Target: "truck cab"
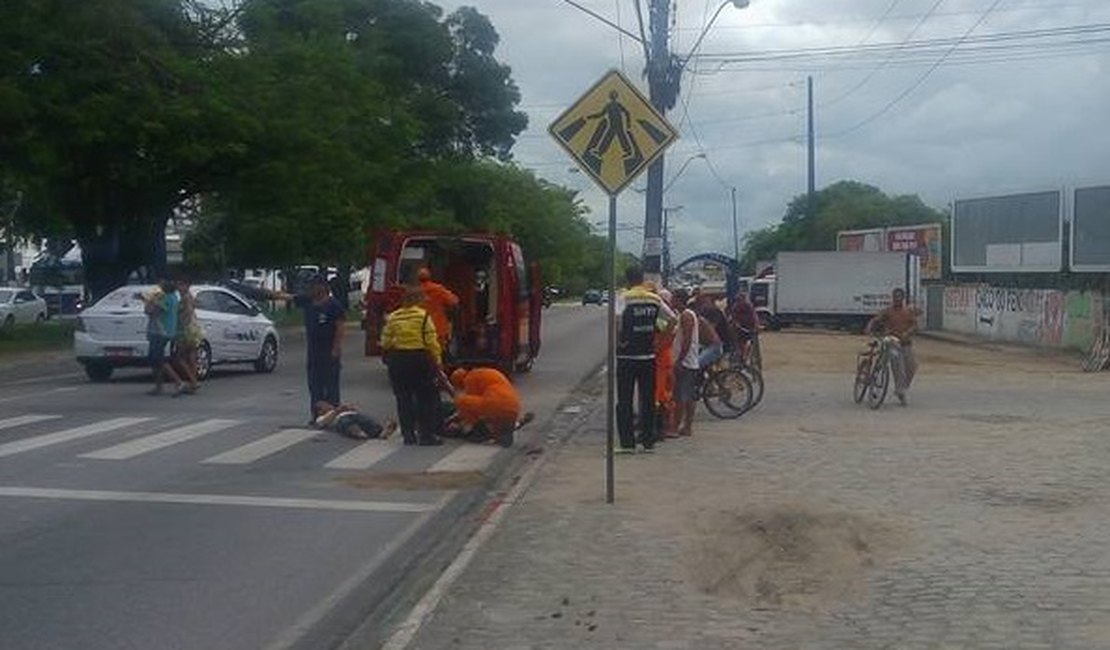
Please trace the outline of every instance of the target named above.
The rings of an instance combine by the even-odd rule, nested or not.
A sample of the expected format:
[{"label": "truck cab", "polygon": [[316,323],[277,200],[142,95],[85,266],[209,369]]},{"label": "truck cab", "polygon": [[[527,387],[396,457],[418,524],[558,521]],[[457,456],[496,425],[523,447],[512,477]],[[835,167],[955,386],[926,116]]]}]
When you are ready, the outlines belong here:
[{"label": "truck cab", "polygon": [[540,349],[540,328],[544,293],[538,265],[528,262],[520,245],[508,235],[483,233],[460,234],[432,231],[381,231],[374,235],[369,258],[369,281],[365,295],[365,352],[368,356],[381,355],[380,334],[387,314],[397,307],[404,287],[418,285],[418,270],[427,268],[435,281],[445,286],[459,297],[461,303],[451,316],[453,336],[445,356],[449,367],[491,366],[508,373],[529,371]]}]

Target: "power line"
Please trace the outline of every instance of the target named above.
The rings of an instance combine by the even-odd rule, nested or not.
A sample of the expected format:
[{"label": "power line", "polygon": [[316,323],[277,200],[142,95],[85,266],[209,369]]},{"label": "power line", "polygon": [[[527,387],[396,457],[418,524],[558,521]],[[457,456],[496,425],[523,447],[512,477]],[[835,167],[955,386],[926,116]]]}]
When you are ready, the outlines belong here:
[{"label": "power line", "polygon": [[573,0],[561,0],[565,3],[575,8],[624,34],[627,36],[643,43],[647,42],[639,36],[625,29],[616,23],[599,13]]},{"label": "power line", "polygon": [[978,19],[940,58],[901,93],[879,110],[850,128],[831,134],[825,137],[838,137],[852,133],[860,129],[883,116],[925,82],[945,61],[951,54],[957,48],[981,25],[1000,4],[1004,0],[994,0],[990,6],[984,11]]}]

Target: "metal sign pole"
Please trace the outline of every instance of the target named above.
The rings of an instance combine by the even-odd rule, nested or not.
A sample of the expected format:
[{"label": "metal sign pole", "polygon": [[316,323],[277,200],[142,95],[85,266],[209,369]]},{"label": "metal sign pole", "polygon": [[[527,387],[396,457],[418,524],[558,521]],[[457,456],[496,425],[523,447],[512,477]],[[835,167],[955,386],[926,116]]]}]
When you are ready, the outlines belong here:
[{"label": "metal sign pole", "polygon": [[617,269],[616,258],[617,254],[616,233],[617,222],[616,207],[616,194],[610,194],[609,201],[609,281],[607,371],[606,375],[607,389],[606,432],[606,503],[610,504],[614,503],[614,459],[615,413],[616,355],[616,313],[615,308],[617,284]]}]

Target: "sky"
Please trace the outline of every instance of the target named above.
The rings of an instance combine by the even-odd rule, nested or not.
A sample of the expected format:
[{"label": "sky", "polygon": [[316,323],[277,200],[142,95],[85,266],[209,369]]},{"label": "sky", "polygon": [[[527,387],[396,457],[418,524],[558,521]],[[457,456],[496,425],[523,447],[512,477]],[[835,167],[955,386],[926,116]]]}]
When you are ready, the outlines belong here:
[{"label": "sky", "polygon": [[[671,256],[676,262],[698,252],[733,252],[731,187],[736,187],[740,234],[779,222],[789,201],[806,190],[806,77],[814,77],[817,188],[847,179],[871,183],[889,194],[917,194],[929,205],[943,210],[954,198],[1110,182],[1110,82],[1110,3],[1105,0],[753,0],[746,10],[725,6],[683,74],[679,105],[666,115],[681,135],[667,153],[665,206],[672,207]],[[646,91],[642,46],[562,0],[439,0],[446,10],[470,4],[491,18],[502,39],[496,56],[511,67],[531,124],[514,149],[515,161],[546,179],[579,190],[593,222],[605,222],[608,200],[547,135],[547,126],[609,69],[619,69]],[[676,0],[670,47],[684,57],[722,0]],[[621,249],[639,253],[642,243],[644,175],[621,194],[618,203]],[[633,0],[576,0],[632,32],[638,32]]]}]

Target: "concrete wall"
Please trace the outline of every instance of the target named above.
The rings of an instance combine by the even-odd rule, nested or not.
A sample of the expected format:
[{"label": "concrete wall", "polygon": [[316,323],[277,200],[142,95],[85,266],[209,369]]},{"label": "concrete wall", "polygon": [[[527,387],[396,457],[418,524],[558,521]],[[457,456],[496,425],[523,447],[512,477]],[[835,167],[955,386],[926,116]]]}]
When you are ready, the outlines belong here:
[{"label": "concrete wall", "polygon": [[1009,289],[980,285],[952,285],[944,288],[943,330],[974,335],[997,340],[1055,347],[1071,347],[1083,349],[1089,346],[1101,323],[1104,298],[1097,292],[1064,291],[1052,289]]}]

